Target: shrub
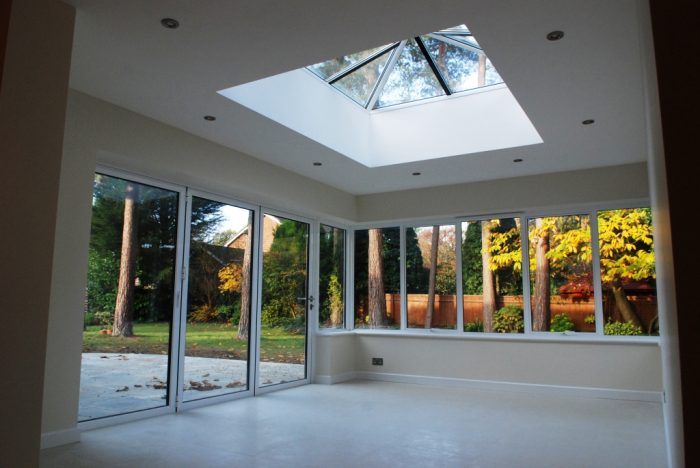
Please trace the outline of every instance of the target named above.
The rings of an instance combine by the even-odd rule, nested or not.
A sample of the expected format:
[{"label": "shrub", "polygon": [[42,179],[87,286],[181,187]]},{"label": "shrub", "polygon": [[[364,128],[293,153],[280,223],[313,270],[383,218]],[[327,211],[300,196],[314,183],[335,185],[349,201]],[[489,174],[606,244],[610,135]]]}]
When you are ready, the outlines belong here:
[{"label": "shrub", "polygon": [[643,333],[641,326],[637,326],[631,322],[620,322],[616,321],[614,322],[609,319],[608,318],[608,322],[604,325],[604,335],[618,335],[627,336],[642,335]]},{"label": "shrub", "polygon": [[464,324],[464,331],[467,332],[482,332],[484,331],[483,324],[480,320],[476,319],[476,320],[472,322],[468,322]]},{"label": "shrub", "polygon": [[107,311],[94,312],[94,319],[95,323],[99,325],[104,329],[111,329],[113,325],[114,316],[113,312]]},{"label": "shrub", "polygon": [[569,316],[565,314],[557,314],[552,318],[550,328],[550,332],[560,332],[571,331],[575,329],[575,324]]},{"label": "shrub", "polygon": [[504,333],[519,333],[524,331],[524,326],[523,309],[516,306],[510,305],[511,306],[506,306],[500,309],[494,314],[493,323],[493,328],[495,332]]}]

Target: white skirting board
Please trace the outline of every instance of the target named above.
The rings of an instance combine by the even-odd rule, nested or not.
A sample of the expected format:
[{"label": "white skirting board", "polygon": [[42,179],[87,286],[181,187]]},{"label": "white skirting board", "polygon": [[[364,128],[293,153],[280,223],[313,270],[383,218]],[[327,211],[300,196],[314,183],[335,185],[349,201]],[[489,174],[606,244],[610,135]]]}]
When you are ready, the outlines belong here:
[{"label": "white skirting board", "polygon": [[334,375],[316,375],[312,382],[319,384],[334,384],[343,382],[355,379],[359,378],[358,377],[356,372],[347,372],[343,373]]},{"label": "white skirting board", "polygon": [[333,375],[317,375],[313,382],[320,384],[333,384],[356,379],[362,379],[450,387],[455,387],[543,394],[573,397],[596,398],[642,401],[662,403],[664,394],[660,391],[650,391],[606,388],[571,386],[537,384],[529,383],[466,379],[375,372],[359,371]]},{"label": "white skirting board", "polygon": [[75,428],[43,433],[41,436],[41,449],[45,449],[67,444],[79,442],[80,440],[80,431],[77,427]]}]

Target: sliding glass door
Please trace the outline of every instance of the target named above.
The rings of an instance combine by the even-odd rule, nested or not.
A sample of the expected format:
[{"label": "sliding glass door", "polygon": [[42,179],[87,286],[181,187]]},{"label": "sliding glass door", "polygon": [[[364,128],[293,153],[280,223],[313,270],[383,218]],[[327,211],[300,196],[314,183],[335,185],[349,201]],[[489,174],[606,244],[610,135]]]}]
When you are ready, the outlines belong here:
[{"label": "sliding glass door", "polygon": [[258,387],[261,388],[291,383],[299,383],[307,380],[307,344],[308,314],[313,305],[313,297],[309,295],[309,265],[310,223],[267,213],[263,215],[262,237],[262,279],[258,372]]}]

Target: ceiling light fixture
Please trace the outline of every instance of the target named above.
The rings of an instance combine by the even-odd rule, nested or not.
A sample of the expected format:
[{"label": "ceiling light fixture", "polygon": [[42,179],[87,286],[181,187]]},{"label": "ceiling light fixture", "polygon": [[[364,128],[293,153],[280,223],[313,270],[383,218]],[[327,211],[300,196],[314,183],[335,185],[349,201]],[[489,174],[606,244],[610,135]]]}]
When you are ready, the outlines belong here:
[{"label": "ceiling light fixture", "polygon": [[164,18],[160,21],[162,25],[162,26],[168,29],[177,29],[180,25],[179,21],[176,20],[172,18]]},{"label": "ceiling light fixture", "polygon": [[590,125],[594,123],[596,121],[593,119],[585,119],[587,120],[583,120],[582,123],[584,125]]},{"label": "ceiling light fixture", "polygon": [[564,35],[564,32],[559,30],[555,30],[547,34],[546,38],[550,41],[556,41],[562,39]]},{"label": "ceiling light fixture", "polygon": [[215,121],[216,119],[216,117],[211,115],[205,115],[203,118],[208,121]]},{"label": "ceiling light fixture", "polygon": [[322,166],[322,163],[320,162],[315,162],[314,161],[313,166]]}]

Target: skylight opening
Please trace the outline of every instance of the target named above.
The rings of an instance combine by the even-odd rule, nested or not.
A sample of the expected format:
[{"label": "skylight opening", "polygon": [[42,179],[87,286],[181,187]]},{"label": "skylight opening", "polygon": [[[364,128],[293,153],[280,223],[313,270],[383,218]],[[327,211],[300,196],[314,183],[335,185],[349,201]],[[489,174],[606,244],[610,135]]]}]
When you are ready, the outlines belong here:
[{"label": "skylight opening", "polygon": [[450,95],[503,83],[502,79],[466,25],[459,25],[454,27],[396,42],[311,65],[307,69],[355,102],[368,110],[374,110],[436,97]]}]

